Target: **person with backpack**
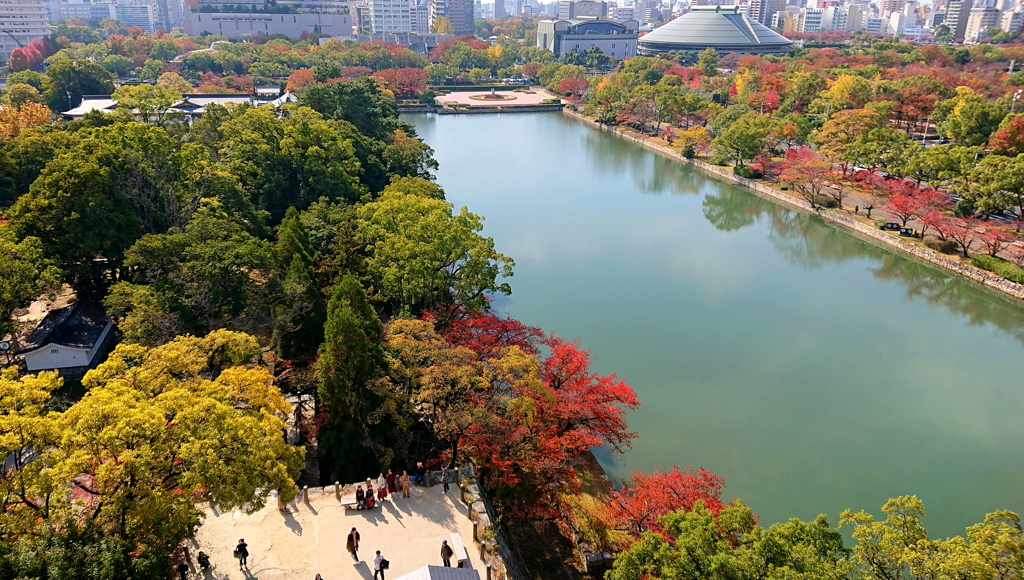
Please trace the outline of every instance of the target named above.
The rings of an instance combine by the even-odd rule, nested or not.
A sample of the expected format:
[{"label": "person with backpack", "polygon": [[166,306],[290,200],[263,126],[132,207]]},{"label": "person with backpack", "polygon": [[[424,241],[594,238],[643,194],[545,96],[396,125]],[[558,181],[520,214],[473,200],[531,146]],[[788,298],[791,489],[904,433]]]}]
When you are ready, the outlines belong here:
[{"label": "person with backpack", "polygon": [[444,567],[451,567],[450,559],[454,556],[454,551],[448,544],[446,540],[442,540],[441,556]]},{"label": "person with backpack", "polygon": [[441,476],[441,480],[443,487],[443,493],[447,494],[449,490],[450,470],[446,465],[442,470]]},{"label": "person with backpack", "polygon": [[240,570],[247,566],[247,557],[250,555],[247,549],[247,545],[244,540],[245,539],[240,539],[233,552],[234,557],[239,560]]},{"label": "person with backpack", "polygon": [[384,573],[389,567],[389,562],[382,556],[380,551],[377,549],[374,561],[374,580],[377,580],[378,573],[380,576],[380,580],[385,580]]}]

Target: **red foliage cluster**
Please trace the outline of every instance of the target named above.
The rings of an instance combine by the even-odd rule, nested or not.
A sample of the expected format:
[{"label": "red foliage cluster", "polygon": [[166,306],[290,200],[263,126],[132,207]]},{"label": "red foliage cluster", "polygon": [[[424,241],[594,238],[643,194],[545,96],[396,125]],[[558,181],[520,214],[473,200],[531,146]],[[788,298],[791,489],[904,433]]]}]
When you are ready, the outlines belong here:
[{"label": "red foliage cluster", "polygon": [[632,534],[638,535],[646,531],[660,531],[658,517],[679,509],[692,510],[699,500],[715,515],[726,506],[721,499],[721,490],[725,483],[725,479],[702,468],[695,471],[689,466],[685,471],[675,465],[668,471],[657,470],[649,474],[642,471],[635,471],[614,494],[608,510],[614,526],[629,530]]},{"label": "red foliage cluster", "polygon": [[435,48],[430,52],[430,59],[435,62],[439,61],[454,45],[461,43],[465,43],[471,48],[477,50],[485,50],[489,47],[487,43],[479,39],[474,35],[470,34],[466,34],[441,40]]},{"label": "red foliage cluster", "polygon": [[887,197],[887,204],[882,208],[896,219],[899,219],[905,228],[910,220],[922,217],[926,214],[937,211],[943,203],[943,195],[933,188],[926,188],[922,189],[909,180],[897,179],[886,179],[876,178],[877,186],[883,190]]},{"label": "red foliage cluster", "polygon": [[426,89],[427,74],[423,69],[413,68],[401,68],[397,69],[387,69],[371,73],[373,77],[383,82],[384,86],[394,92],[396,96],[408,98],[416,97]]},{"label": "red foliage cluster", "polygon": [[475,352],[482,359],[489,359],[500,355],[503,349],[512,346],[517,347],[525,353],[536,356],[540,352],[539,347],[544,337],[543,330],[538,327],[528,326],[517,320],[508,316],[504,317],[489,312],[484,314],[477,313],[457,320],[446,331],[446,338],[455,345],[467,347]]},{"label": "red foliage cluster", "polygon": [[568,341],[552,336],[544,338],[541,329],[524,325],[517,320],[488,313],[464,316],[444,329],[445,337],[453,344],[469,348],[490,364],[496,364],[509,347],[516,347],[528,355],[540,357],[542,347],[548,351],[539,361],[539,377],[504,381],[493,387],[496,391],[479,394],[476,404],[483,414],[462,436],[458,445],[474,458],[484,479],[497,494],[504,506],[520,513],[536,515],[555,510],[555,502],[543,497],[550,483],[573,486],[576,478],[574,468],[592,448],[606,445],[618,450],[627,449],[636,434],[628,430],[626,413],[640,404],[632,388],[614,375],[600,375],[590,370],[590,352],[580,348],[579,341]]},{"label": "red foliage cluster", "polygon": [[8,65],[13,72],[28,70],[38,66],[49,53],[44,43],[39,39],[35,39],[27,45],[23,47],[14,48],[10,54]]}]

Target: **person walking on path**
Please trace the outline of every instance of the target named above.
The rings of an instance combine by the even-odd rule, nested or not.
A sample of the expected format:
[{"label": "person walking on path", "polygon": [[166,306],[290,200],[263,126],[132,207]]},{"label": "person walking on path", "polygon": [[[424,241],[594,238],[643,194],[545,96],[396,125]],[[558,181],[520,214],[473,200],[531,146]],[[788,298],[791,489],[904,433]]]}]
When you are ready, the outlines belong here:
[{"label": "person walking on path", "polygon": [[347,538],[346,549],[352,556],[354,560],[358,563],[357,551],[359,546],[360,535],[356,528],[353,527]]},{"label": "person walking on path", "polygon": [[234,555],[239,561],[240,566],[240,570],[247,566],[247,557],[250,555],[247,549],[247,545],[244,539],[240,539],[237,545],[234,550]]},{"label": "person walking on path", "polygon": [[402,494],[402,498],[410,498],[410,492],[409,488],[410,480],[408,473],[404,470],[400,479]]},{"label": "person walking on path", "polygon": [[442,470],[441,476],[441,480],[443,487],[443,493],[447,494],[449,490],[449,486],[450,470],[446,465]]},{"label": "person walking on path", "polygon": [[378,574],[380,575],[380,580],[385,580],[384,574],[385,568],[384,562],[386,561],[381,554],[382,553],[378,550],[374,559],[374,580],[377,580]]},{"label": "person walking on path", "polygon": [[388,492],[387,482],[383,473],[381,473],[377,481],[378,490],[377,494],[378,503],[386,499]]},{"label": "person walking on path", "polygon": [[444,568],[445,567],[451,567],[450,559],[454,556],[454,552],[448,544],[446,540],[443,540],[440,553]]}]

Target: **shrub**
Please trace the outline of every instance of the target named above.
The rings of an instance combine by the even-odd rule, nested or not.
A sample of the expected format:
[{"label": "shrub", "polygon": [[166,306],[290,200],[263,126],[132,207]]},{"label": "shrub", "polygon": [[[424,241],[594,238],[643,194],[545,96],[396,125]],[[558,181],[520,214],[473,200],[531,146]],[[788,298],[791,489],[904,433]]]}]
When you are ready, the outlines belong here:
[{"label": "shrub", "polygon": [[837,200],[831,196],[823,195],[815,195],[814,198],[814,203],[819,206],[824,208],[833,209],[838,208],[839,204]]},{"label": "shrub", "polygon": [[737,175],[745,178],[752,179],[758,179],[764,176],[763,175],[762,172],[744,165],[738,165],[733,167],[733,172]]},{"label": "shrub", "polygon": [[933,236],[926,236],[924,243],[927,247],[943,254],[954,254],[959,252],[958,245],[953,240],[942,240]]},{"label": "shrub", "polygon": [[695,157],[696,153],[695,149],[693,145],[686,145],[681,152],[684,157],[691,159]]},{"label": "shrub", "polygon": [[890,221],[891,220],[889,220],[885,218],[876,218],[874,221],[875,228],[882,229],[884,225]]},{"label": "shrub", "polygon": [[434,104],[434,99],[437,95],[437,93],[431,89],[427,88],[429,89],[424,90],[419,97],[419,102],[423,104]]},{"label": "shrub", "polygon": [[974,201],[966,198],[962,198],[954,205],[954,214],[959,217],[967,217],[975,215],[976,209]]},{"label": "shrub", "polygon": [[986,254],[976,254],[971,257],[971,263],[975,266],[992,272],[1004,278],[1020,284],[1024,284],[1024,270],[1004,259]]}]

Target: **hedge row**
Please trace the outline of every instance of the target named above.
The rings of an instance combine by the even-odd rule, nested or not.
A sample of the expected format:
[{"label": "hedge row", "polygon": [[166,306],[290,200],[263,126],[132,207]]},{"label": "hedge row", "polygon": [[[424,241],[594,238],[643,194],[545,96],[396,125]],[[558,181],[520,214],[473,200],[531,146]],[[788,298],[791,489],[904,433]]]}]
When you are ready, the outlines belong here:
[{"label": "hedge row", "polygon": [[1024,270],[1004,259],[985,254],[976,254],[971,257],[971,261],[974,266],[990,271],[1004,278],[1020,284],[1024,284]]}]

